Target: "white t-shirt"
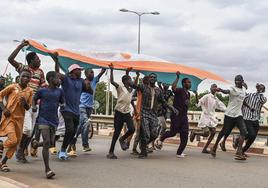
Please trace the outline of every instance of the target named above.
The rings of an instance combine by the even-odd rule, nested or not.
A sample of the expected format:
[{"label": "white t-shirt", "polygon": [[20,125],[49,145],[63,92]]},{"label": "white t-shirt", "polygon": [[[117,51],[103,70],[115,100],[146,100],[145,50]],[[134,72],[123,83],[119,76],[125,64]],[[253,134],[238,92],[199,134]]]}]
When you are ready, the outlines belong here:
[{"label": "white t-shirt", "polygon": [[131,111],[131,107],[130,107],[133,94],[134,91],[130,92],[129,92],[125,86],[118,85],[120,86],[116,89],[117,93],[117,103],[115,107],[115,111],[116,110],[122,113],[130,113]]},{"label": "white t-shirt", "polygon": [[223,111],[225,111],[226,108],[224,104],[214,95],[210,93],[205,95],[199,100],[198,106],[202,107],[202,112],[198,126],[199,127],[203,128],[204,127],[216,127],[218,123],[218,121],[216,117],[216,109]]},{"label": "white t-shirt", "polygon": [[242,116],[242,109],[244,98],[245,100],[246,93],[244,88],[239,88],[237,87],[233,86],[230,88],[229,101],[227,108],[225,112],[225,115],[236,118],[234,117]]}]

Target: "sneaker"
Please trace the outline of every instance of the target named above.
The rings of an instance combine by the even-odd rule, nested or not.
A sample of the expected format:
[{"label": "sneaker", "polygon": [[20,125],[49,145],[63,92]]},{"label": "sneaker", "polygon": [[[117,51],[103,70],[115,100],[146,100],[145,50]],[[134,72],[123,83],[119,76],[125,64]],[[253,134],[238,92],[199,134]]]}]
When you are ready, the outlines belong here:
[{"label": "sneaker", "polygon": [[57,154],[57,150],[56,147],[51,147],[53,148],[49,148],[49,150],[52,155],[56,155]]},{"label": "sneaker", "polygon": [[179,158],[183,158],[187,156],[187,154],[183,153],[175,155]]},{"label": "sneaker", "polygon": [[195,138],[195,134],[192,130],[190,136],[190,142],[193,142]]},{"label": "sneaker", "polygon": [[87,146],[88,147],[83,147],[83,152],[89,152],[93,150],[91,148]]},{"label": "sneaker", "polygon": [[206,150],[208,149],[204,149],[203,148],[202,153],[206,154],[210,154],[210,151]]},{"label": "sneaker", "polygon": [[120,138],[119,141],[121,148],[123,151],[126,151],[129,147],[125,141]]},{"label": "sneaker", "polygon": [[71,151],[67,153],[68,156],[73,158],[77,157],[77,154],[75,150],[71,150]]},{"label": "sneaker", "polygon": [[68,160],[69,157],[68,156],[66,153],[67,152],[59,151],[58,154],[58,158],[61,160]]},{"label": "sneaker", "polygon": [[161,150],[163,146],[163,142],[161,141],[159,140],[161,139],[157,139],[155,142],[155,147],[160,150]]},{"label": "sneaker", "polygon": [[176,156],[178,158],[184,158],[185,156],[183,153],[179,155],[178,153]]},{"label": "sneaker", "polygon": [[117,159],[117,156],[113,153],[109,153],[109,154],[105,156],[109,159]]}]

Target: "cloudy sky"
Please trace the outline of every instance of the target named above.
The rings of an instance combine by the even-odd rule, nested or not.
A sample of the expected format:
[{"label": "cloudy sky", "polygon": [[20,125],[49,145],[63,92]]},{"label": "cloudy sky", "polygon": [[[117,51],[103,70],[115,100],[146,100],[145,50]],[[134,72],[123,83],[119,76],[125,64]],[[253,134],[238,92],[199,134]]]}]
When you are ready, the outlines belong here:
[{"label": "cloudy sky", "polygon": [[[160,16],[146,15],[142,16],[141,39],[141,52],[167,60],[182,64],[196,67],[216,73],[228,80],[233,80],[234,75],[240,73],[251,83],[262,82],[267,83],[268,41],[268,0],[262,0],[145,0],[68,0],[0,0],[0,54],[1,72],[6,65],[8,56],[17,44],[11,40],[16,39],[34,39],[45,44],[50,48],[64,48],[72,50],[91,51],[124,51],[137,52],[137,28],[138,20],[136,15],[128,13],[119,12],[120,7],[138,11],[159,11]],[[53,68],[52,60],[42,57],[42,68],[46,71]],[[24,61],[23,52],[17,59]],[[14,73],[13,67],[9,67],[8,71]]]}]

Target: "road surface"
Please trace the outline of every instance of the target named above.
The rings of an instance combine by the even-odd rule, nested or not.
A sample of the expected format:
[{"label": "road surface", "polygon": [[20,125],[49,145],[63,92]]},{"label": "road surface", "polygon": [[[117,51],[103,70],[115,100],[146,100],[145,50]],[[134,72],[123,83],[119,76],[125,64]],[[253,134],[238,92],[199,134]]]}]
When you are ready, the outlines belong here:
[{"label": "road surface", "polygon": [[13,172],[7,173],[0,172],[0,176],[5,176],[28,185],[34,188],[103,188],[111,187],[112,188],[173,188],[181,187],[185,188],[192,187],[202,187],[206,188],[223,187],[241,187],[245,188],[250,187],[268,187],[268,156],[251,156],[246,162],[235,161],[233,158],[233,153],[227,153],[219,152],[216,159],[211,158],[210,155],[200,154],[201,148],[187,148],[186,153],[189,155],[185,158],[176,158],[175,153],[178,146],[170,145],[165,145],[162,151],[157,151],[150,155],[148,159],[139,159],[130,155],[130,151],[124,152],[117,147],[116,152],[119,158],[118,160],[109,160],[105,158],[110,144],[111,138],[98,136],[90,140],[93,151],[89,153],[83,153],[79,147],[78,151],[79,157],[65,161],[60,161],[54,156],[51,157],[51,167],[56,173],[55,179],[51,180],[45,179],[42,158],[30,158],[30,163],[26,164],[19,164],[13,159],[9,164]]}]

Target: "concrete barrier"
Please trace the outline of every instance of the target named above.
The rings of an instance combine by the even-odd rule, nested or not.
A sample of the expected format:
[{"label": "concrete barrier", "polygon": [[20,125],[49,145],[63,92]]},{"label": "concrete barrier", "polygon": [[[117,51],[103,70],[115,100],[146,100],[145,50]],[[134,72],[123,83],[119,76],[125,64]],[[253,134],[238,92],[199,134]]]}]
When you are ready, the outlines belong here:
[{"label": "concrete barrier", "polygon": [[[113,127],[114,120],[114,116],[112,115],[92,115],[91,117],[91,121],[92,123],[97,125],[97,131],[100,129],[111,127]],[[196,116],[200,115],[200,112],[190,112],[189,114],[188,112],[189,124],[189,129],[192,130],[196,130],[198,129],[197,124],[198,126],[198,120],[196,120]],[[268,136],[268,126],[266,125],[261,125],[260,128],[258,135],[259,136]],[[218,125],[216,129],[218,133],[221,129],[222,129],[223,125],[222,119]],[[239,132],[239,131],[236,127],[232,132],[232,134],[238,134]],[[170,119],[168,119],[167,122],[167,126],[170,127]]]}]

